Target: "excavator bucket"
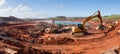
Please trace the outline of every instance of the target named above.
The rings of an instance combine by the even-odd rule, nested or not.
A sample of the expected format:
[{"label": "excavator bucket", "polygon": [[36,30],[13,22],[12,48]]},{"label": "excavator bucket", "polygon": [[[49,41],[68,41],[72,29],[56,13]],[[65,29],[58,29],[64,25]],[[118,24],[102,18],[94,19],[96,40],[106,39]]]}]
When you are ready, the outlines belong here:
[{"label": "excavator bucket", "polygon": [[106,30],[107,27],[103,25],[99,25],[98,28],[98,30]]}]

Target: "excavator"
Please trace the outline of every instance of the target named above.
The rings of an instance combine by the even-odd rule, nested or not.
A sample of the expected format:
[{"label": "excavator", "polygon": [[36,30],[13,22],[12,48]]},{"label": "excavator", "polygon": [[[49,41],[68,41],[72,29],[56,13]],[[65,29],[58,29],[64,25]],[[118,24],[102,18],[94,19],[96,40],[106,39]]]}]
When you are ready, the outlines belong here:
[{"label": "excavator", "polygon": [[100,30],[104,30],[105,28],[105,26],[101,23],[103,23],[101,15],[99,10],[93,14],[85,19],[86,20],[83,20],[82,24],[78,24],[77,27],[72,27],[72,35],[84,35],[89,34],[85,28],[84,29],[86,22],[87,22],[95,18],[98,18],[100,20],[100,24],[98,28]]}]

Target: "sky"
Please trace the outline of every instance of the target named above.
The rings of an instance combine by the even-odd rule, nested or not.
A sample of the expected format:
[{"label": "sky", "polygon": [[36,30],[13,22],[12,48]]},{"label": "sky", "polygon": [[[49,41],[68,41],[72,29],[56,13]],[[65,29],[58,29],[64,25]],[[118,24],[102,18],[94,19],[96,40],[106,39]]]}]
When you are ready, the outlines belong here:
[{"label": "sky", "polygon": [[53,17],[60,16],[75,17],[81,17],[88,16],[97,11],[98,10],[102,11],[101,12],[101,14],[102,16],[114,14],[120,14],[120,8],[119,6],[120,0],[0,0],[0,16],[6,16],[4,17],[13,16],[21,18],[44,18]]}]

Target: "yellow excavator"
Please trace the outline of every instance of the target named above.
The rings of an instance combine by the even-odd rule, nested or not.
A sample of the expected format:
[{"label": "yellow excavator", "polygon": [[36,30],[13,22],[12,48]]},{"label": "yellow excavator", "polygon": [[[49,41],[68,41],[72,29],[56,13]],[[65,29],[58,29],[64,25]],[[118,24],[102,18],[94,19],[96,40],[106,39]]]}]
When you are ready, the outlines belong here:
[{"label": "yellow excavator", "polygon": [[85,19],[82,23],[83,24],[78,24],[77,27],[72,27],[72,35],[84,35],[88,34],[87,30],[84,28],[87,21],[88,22],[90,20],[95,19],[93,18],[98,18],[100,20],[100,24],[98,29],[101,30],[102,30],[106,27],[101,23],[103,23],[101,15],[99,10],[93,14]]}]

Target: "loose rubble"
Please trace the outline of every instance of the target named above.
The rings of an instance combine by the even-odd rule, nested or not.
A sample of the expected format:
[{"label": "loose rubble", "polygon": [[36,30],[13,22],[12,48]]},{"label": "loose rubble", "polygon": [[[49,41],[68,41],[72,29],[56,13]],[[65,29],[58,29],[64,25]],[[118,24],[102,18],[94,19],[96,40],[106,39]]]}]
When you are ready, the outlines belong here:
[{"label": "loose rubble", "polygon": [[[62,32],[58,34],[59,33],[49,33],[51,34],[45,33],[45,32],[43,28],[47,28],[51,25],[49,23],[41,22],[40,22],[41,24],[36,26],[34,23],[30,23],[26,22],[28,23],[22,22],[24,23],[12,24],[5,24],[5,26],[4,27],[2,23],[2,26],[0,28],[0,54],[10,53],[11,54],[72,54],[70,53],[75,54],[86,54],[90,53],[91,54],[95,54],[95,52],[92,51],[96,51],[96,53],[97,54],[99,53],[104,54],[118,54],[120,53],[120,49],[118,48],[113,49],[109,50],[104,50],[107,49],[111,49],[109,48],[115,46],[119,45],[120,47],[120,42],[117,40],[120,40],[120,22],[116,22],[116,23],[113,28],[109,29],[109,28],[103,31],[99,31],[94,28],[96,28],[96,24],[93,24],[93,26],[88,26],[88,31],[90,34],[85,36],[77,37],[72,36],[69,31],[64,29],[65,31],[66,32]],[[89,29],[90,28],[92,27],[95,29]],[[107,27],[109,27],[108,25]],[[107,23],[106,24],[107,26]],[[108,46],[109,45],[111,46]]]}]

